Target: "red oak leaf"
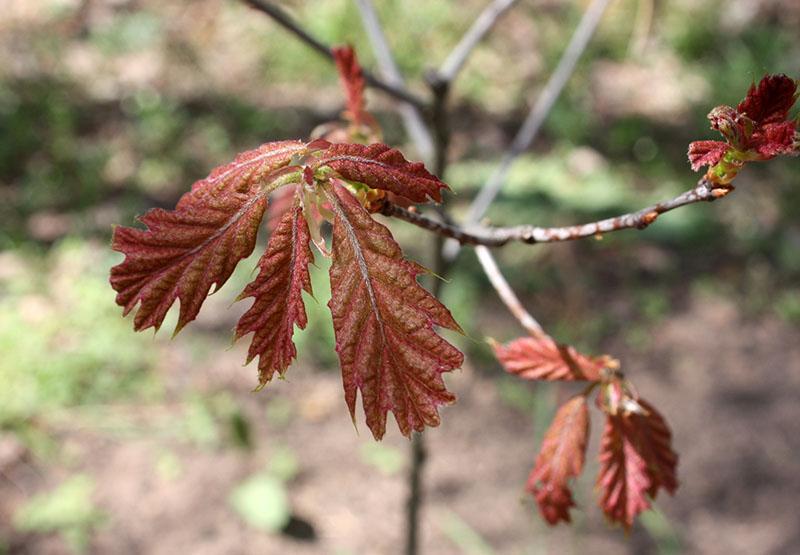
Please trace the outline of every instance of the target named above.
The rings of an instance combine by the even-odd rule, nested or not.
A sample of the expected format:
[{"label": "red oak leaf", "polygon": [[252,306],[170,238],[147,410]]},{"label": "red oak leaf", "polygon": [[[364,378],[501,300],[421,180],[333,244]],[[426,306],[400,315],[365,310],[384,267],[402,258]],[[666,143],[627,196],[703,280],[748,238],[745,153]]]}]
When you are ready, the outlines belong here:
[{"label": "red oak leaf", "polygon": [[591,358],[576,351],[573,347],[558,343],[549,337],[536,338],[532,337],[522,337],[503,345],[492,342],[495,354],[508,372],[530,380],[594,381],[598,381],[605,362],[604,358]]},{"label": "red oak leaf", "polygon": [[570,522],[569,508],[575,506],[568,484],[570,479],[579,475],[583,468],[589,432],[589,416],[588,407],[585,395],[578,395],[566,402],[557,412],[552,423],[545,436],[535,466],[528,479],[526,488],[535,498],[543,516],[552,526],[560,521]]},{"label": "red oak leaf", "polygon": [[755,149],[763,159],[768,159],[781,154],[790,154],[797,149],[798,136],[796,130],[796,122],[785,122],[765,125],[761,128],[753,135],[752,142]]},{"label": "red oak leaf", "polygon": [[334,181],[323,186],[334,216],[332,254],[330,273],[332,296],[329,304],[333,317],[337,351],[341,364],[346,402],[354,420],[357,395],[360,390],[367,425],[377,440],[385,434],[387,411],[392,411],[402,433],[408,436],[412,430],[422,431],[425,426],[438,426],[440,419],[437,406],[454,403],[456,397],[446,389],[441,374],[460,367],[464,356],[434,331],[434,325],[461,331],[448,310],[417,283],[417,275],[423,271],[420,266],[403,258],[401,250],[386,227],[375,221],[348,190]]},{"label": "red oak leaf", "polygon": [[441,203],[441,189],[448,189],[447,185],[426,170],[423,163],[407,161],[399,151],[381,143],[375,143],[370,145],[350,144],[332,144],[315,163],[316,168],[324,166],[332,167],[343,179],[363,183],[371,188],[388,191],[407,198],[414,202],[426,202],[428,198]]},{"label": "red oak leaf", "polygon": [[691,164],[692,170],[697,171],[704,166],[715,166],[730,149],[730,145],[720,141],[706,140],[692,142],[689,147],[688,156]]},{"label": "red oak leaf", "polygon": [[332,51],[342,84],[345,89],[347,97],[347,111],[345,115],[356,125],[364,125],[371,126],[375,125],[375,120],[365,109],[364,93],[365,83],[363,72],[353,48],[349,46],[333,47]]},{"label": "red oak leaf", "polygon": [[[767,75],[756,85],[751,85],[746,98],[735,109],[728,106],[717,106],[708,115],[712,128],[719,131],[726,140],[726,144],[715,141],[696,141],[689,145],[689,159],[695,172],[706,165],[711,168],[707,174],[709,179],[720,184],[727,184],[731,182],[745,162],[770,159],[780,154],[795,154],[800,152],[800,134],[797,129],[797,120],[787,120],[791,108],[798,97],[797,82],[785,75]],[[733,156],[726,157],[727,152],[732,152]]]},{"label": "red oak leaf", "polygon": [[180,299],[180,312],[175,334],[196,317],[212,286],[221,287],[230,276],[237,263],[251,253],[254,247],[258,228],[267,204],[266,192],[261,189],[281,168],[288,165],[293,156],[304,151],[304,143],[297,141],[266,143],[257,149],[239,155],[234,162],[217,168],[206,178],[195,183],[191,191],[183,195],[174,211],[152,209],[139,219],[148,229],[115,227],[112,248],[126,255],[125,260],[111,270],[110,283],[117,292],[116,301],[127,315],[140,303],[134,319],[134,329],[159,328],[167,312],[176,299]]},{"label": "red oak leaf", "polygon": [[254,303],[239,321],[235,333],[237,339],[251,332],[255,332],[248,353],[248,364],[254,357],[259,356],[259,380],[261,385],[268,383],[276,371],[282,376],[297,353],[292,338],[295,324],[302,329],[307,325],[307,318],[301,292],[312,293],[308,265],[313,262],[313,255],[309,246],[311,237],[302,206],[296,201],[294,207],[285,213],[270,238],[266,251],[259,261],[260,272],[256,280],[247,286],[239,298],[255,297]]},{"label": "red oak leaf", "polygon": [[636,516],[651,506],[648,497],[655,498],[659,489],[664,488],[672,495],[678,486],[676,476],[677,456],[671,446],[671,433],[662,416],[646,401],[640,399],[636,401],[642,410],[638,412],[621,412],[615,415],[607,414],[606,425],[601,442],[600,462],[601,466],[597,482],[602,491],[600,505],[610,520],[622,524],[627,530],[631,527]]},{"label": "red oak leaf", "polygon": [[280,223],[287,211],[291,210],[294,205],[298,186],[293,184],[281,188],[277,190],[271,195],[269,204],[266,213],[266,226],[269,232],[273,233]]},{"label": "red oak leaf", "polygon": [[797,99],[797,82],[783,74],[765,76],[756,87],[754,82],[748,91],[746,98],[738,105],[737,110],[740,114],[745,115],[752,120],[759,126],[767,124],[783,122],[787,119],[789,111]]}]

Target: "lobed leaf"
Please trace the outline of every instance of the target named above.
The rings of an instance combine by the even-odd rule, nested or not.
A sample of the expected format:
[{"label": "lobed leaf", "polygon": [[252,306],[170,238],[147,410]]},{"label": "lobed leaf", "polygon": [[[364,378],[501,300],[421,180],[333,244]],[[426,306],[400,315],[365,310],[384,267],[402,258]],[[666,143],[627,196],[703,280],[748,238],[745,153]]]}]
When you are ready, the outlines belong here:
[{"label": "lobed leaf", "polygon": [[783,74],[765,75],[756,87],[754,82],[748,91],[746,98],[738,105],[737,110],[740,114],[744,114],[755,122],[756,126],[782,122],[787,119],[789,111],[797,99],[797,82]]},{"label": "lobed leaf", "polygon": [[333,47],[332,52],[341,81],[347,96],[347,116],[355,125],[374,125],[376,120],[366,111],[364,97],[365,81],[362,68],[359,63],[354,49],[350,46]]},{"label": "lobed leaf", "polygon": [[798,142],[800,142],[800,136],[797,132],[796,127],[796,122],[791,121],[781,123],[769,124],[762,127],[754,134],[752,139],[753,147],[763,159],[769,159],[778,155],[785,154],[791,154],[796,151]]},{"label": "lobed leaf", "polygon": [[456,397],[447,390],[441,375],[463,365],[463,354],[436,333],[434,325],[461,331],[448,310],[434,297],[418,284],[417,277],[423,270],[420,266],[404,258],[400,248],[386,227],[377,222],[337,180],[322,185],[334,216],[333,226],[332,261],[330,273],[332,295],[329,305],[333,318],[337,351],[341,364],[346,402],[354,420],[357,396],[360,391],[367,424],[377,440],[385,434],[387,412],[392,412],[402,433],[409,437],[411,430],[422,431],[425,426],[437,426],[440,421],[438,406],[454,403]]},{"label": "lobed leaf", "polygon": [[316,168],[327,166],[333,169],[344,179],[362,183],[371,188],[388,191],[418,203],[426,202],[428,198],[441,203],[441,189],[448,189],[447,185],[426,170],[422,162],[408,162],[400,151],[382,143],[374,143],[369,145],[353,144],[332,144],[315,163]]},{"label": "lobed leaf", "polygon": [[492,342],[495,354],[507,372],[517,375],[522,378],[531,380],[596,381],[600,379],[600,375],[603,368],[603,358],[591,358],[576,351],[573,347],[558,343],[549,336],[543,337],[522,337],[503,345]]},{"label": "lobed leaf", "polygon": [[314,260],[309,244],[311,237],[301,204],[296,200],[294,206],[284,214],[270,238],[266,251],[259,261],[260,272],[256,280],[247,286],[239,298],[255,297],[253,304],[238,322],[235,333],[237,339],[249,333],[254,333],[249,349],[247,363],[258,355],[259,379],[261,385],[268,383],[276,371],[282,376],[297,353],[292,338],[295,324],[303,330],[308,323],[301,292],[312,293],[311,282],[308,267]]},{"label": "lobed leaf", "polygon": [[704,166],[712,167],[719,163],[731,147],[726,142],[708,140],[696,141],[689,144],[688,157],[693,171],[697,171]]},{"label": "lobed leaf", "polygon": [[589,433],[589,419],[588,404],[584,395],[577,395],[565,403],[557,412],[552,423],[545,436],[534,468],[530,474],[526,486],[527,491],[533,495],[544,518],[552,525],[557,524],[560,520],[570,522],[569,508],[575,506],[568,484],[569,479],[580,475],[585,461],[585,454]]},{"label": "lobed leaf", "polygon": [[183,195],[174,211],[153,208],[139,219],[148,229],[115,227],[112,248],[126,255],[125,260],[111,270],[110,283],[117,292],[116,303],[124,307],[126,316],[139,304],[134,321],[134,329],[159,328],[167,312],[176,299],[180,299],[180,312],[175,334],[196,317],[212,286],[221,287],[230,276],[237,263],[252,253],[260,223],[267,205],[267,197],[261,186],[271,178],[277,170],[289,164],[293,156],[304,152],[305,144],[298,141],[284,141],[266,144],[240,155],[230,164],[216,168],[208,177],[195,183],[190,192]]},{"label": "lobed leaf", "polygon": [[673,494],[677,487],[676,471],[677,457],[671,446],[671,433],[664,419],[651,405],[640,399],[638,403],[644,410],[641,414],[632,412],[607,416],[605,429],[601,440],[600,471],[597,484],[602,491],[600,506],[611,521],[619,523],[628,530],[631,526],[636,515],[651,507],[648,497],[655,498],[660,487]]}]

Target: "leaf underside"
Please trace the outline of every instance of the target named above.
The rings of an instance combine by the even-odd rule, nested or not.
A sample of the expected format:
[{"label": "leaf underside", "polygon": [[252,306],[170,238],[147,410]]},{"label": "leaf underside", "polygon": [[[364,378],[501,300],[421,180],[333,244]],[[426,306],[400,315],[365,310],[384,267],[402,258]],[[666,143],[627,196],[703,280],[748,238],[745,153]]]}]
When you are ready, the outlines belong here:
[{"label": "leaf underside", "polygon": [[672,495],[678,486],[676,476],[677,456],[671,446],[671,433],[662,416],[650,405],[641,399],[637,401],[648,414],[627,414],[607,415],[606,424],[601,441],[600,464],[598,486],[602,491],[600,505],[608,518],[628,529],[632,526],[634,519],[639,513],[650,508],[649,498],[655,498],[659,488],[664,488]]},{"label": "leaf underside", "polygon": [[382,143],[374,143],[369,145],[353,144],[332,144],[315,164],[319,167],[326,166],[333,168],[343,179],[364,183],[371,188],[388,191],[418,203],[426,202],[429,198],[437,202],[441,202],[441,189],[448,189],[447,185],[426,170],[422,162],[408,162],[400,151]]},{"label": "leaf underside", "polygon": [[273,172],[288,164],[293,155],[300,153],[306,146],[300,141],[284,141],[266,144],[240,155],[230,164],[216,168],[208,177],[195,183],[190,192],[183,195],[174,211],[153,208],[139,219],[148,229],[116,227],[111,248],[126,255],[125,260],[111,270],[110,283],[117,292],[116,302],[123,307],[126,315],[140,303],[134,319],[134,329],[159,328],[167,312],[176,299],[180,299],[180,311],[175,334],[196,317],[212,286],[221,287],[227,280],[240,260],[250,255],[254,247],[258,229],[267,205],[266,195],[260,187]]},{"label": "leaf underside", "polygon": [[422,431],[425,426],[437,426],[440,421],[438,406],[454,403],[456,397],[446,389],[441,374],[462,366],[464,355],[435,332],[434,325],[461,331],[449,312],[440,302],[417,283],[417,277],[423,270],[420,266],[403,258],[401,250],[386,227],[375,221],[348,191],[338,183],[323,185],[334,215],[332,257],[330,273],[332,295],[329,305],[332,313],[338,353],[342,369],[345,398],[354,422],[357,395],[360,391],[367,424],[377,440],[384,436],[387,412],[392,411],[402,433],[409,437],[411,430]]},{"label": "leaf underside", "polygon": [[568,483],[569,479],[578,476],[582,471],[585,459],[585,454],[589,433],[589,419],[588,404],[584,395],[578,395],[566,402],[557,412],[544,438],[535,466],[528,479],[526,488],[535,498],[543,516],[551,525],[561,521],[570,522],[569,509],[575,505]]},{"label": "leaf underside", "polygon": [[235,334],[237,339],[249,333],[254,333],[248,353],[248,363],[258,355],[259,381],[262,386],[271,380],[275,372],[283,374],[297,354],[292,338],[295,324],[303,330],[308,322],[301,292],[312,293],[311,282],[308,267],[313,261],[313,254],[309,245],[311,238],[308,226],[300,203],[296,201],[294,207],[285,213],[271,235],[266,251],[259,261],[260,272],[256,280],[247,286],[239,298],[255,297],[253,304],[238,322]]},{"label": "leaf underside", "polygon": [[495,355],[509,373],[515,374],[522,378],[532,380],[587,381],[595,381],[599,379],[602,368],[602,364],[597,360],[580,353],[571,346],[560,344],[549,337],[521,337],[504,345],[493,344]]}]

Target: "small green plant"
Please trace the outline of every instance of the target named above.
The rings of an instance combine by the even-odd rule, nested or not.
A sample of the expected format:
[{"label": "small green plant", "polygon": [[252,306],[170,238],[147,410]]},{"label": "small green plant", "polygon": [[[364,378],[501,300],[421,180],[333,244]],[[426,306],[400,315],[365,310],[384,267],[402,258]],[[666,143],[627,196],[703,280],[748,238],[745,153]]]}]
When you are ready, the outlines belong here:
[{"label": "small green plant", "polygon": [[14,517],[14,525],[20,532],[57,533],[75,553],[85,553],[88,549],[92,531],[103,522],[103,513],[95,507],[92,498],[94,484],[88,476],[80,475],[71,478],[52,491],[35,496],[19,509]]}]

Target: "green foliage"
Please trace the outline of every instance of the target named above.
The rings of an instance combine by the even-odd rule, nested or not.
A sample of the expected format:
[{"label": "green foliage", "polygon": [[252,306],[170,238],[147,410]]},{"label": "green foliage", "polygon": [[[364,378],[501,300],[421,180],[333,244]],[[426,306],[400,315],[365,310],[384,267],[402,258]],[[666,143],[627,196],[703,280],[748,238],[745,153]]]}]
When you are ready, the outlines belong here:
[{"label": "green foliage", "polygon": [[231,493],[230,502],[235,511],[246,523],[255,528],[267,532],[274,533],[279,531],[288,523],[291,516],[289,500],[283,482],[279,478],[268,473],[262,473],[252,476],[242,483]]},{"label": "green foliage", "polygon": [[405,464],[405,455],[398,449],[382,443],[367,442],[362,444],[359,453],[363,462],[373,467],[386,476],[393,476],[398,474],[403,468]]},{"label": "green foliage", "polygon": [[151,338],[129,336],[129,324],[120,318],[109,292],[105,274],[112,260],[104,249],[75,241],[65,241],[53,250],[47,258],[21,255],[6,259],[5,266],[9,271],[0,279],[0,384],[0,427],[24,421],[58,408],[105,402],[122,396],[145,397],[157,394],[158,390],[148,371],[155,357]]},{"label": "green foliage", "polygon": [[92,480],[86,475],[78,475],[69,479],[53,491],[35,496],[19,509],[14,516],[14,527],[21,531],[39,533],[58,533],[75,553],[84,553],[88,548],[92,530],[103,521],[103,516],[93,503],[91,498],[94,487]]}]

